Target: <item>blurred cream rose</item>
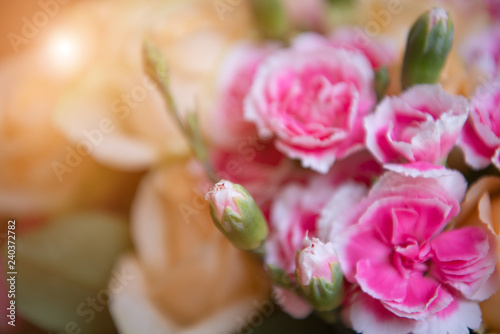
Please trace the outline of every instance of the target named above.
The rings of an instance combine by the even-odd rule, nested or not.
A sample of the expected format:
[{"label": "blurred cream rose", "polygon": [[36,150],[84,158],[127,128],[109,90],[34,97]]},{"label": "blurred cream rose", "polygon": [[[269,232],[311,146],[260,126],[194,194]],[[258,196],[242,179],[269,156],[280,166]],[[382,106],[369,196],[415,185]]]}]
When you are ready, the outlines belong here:
[{"label": "blurred cream rose", "polygon": [[181,114],[189,110],[196,110],[200,113],[202,120],[206,119],[213,104],[214,78],[226,51],[237,39],[251,37],[253,33],[250,27],[251,21],[246,3],[242,2],[221,20],[211,0],[165,1],[154,0],[136,1],[106,1],[83,3],[72,8],[61,21],[60,26],[65,28],[67,35],[81,36],[83,55],[79,66],[84,69],[76,83],[65,90],[63,100],[58,109],[57,125],[72,143],[90,143],[92,157],[101,163],[112,168],[131,171],[144,170],[155,164],[185,156],[190,152],[185,140],[167,109],[158,91],[144,72],[141,52],[143,40],[148,38],[163,52],[168,64],[168,74],[175,101]]},{"label": "blurred cream rose", "polygon": [[[494,231],[496,235],[500,235],[500,178],[496,177],[488,176],[482,178],[470,186],[465,199],[461,206],[461,213],[455,220],[456,226],[485,224]],[[485,301],[480,304],[483,318],[483,325],[488,332],[500,332],[500,319],[498,316],[498,311],[500,308],[500,291],[497,291],[491,298]],[[500,263],[497,263],[497,270],[500,270]]]},{"label": "blurred cream rose", "polygon": [[[21,54],[12,59],[4,60],[0,65],[0,166],[0,216],[26,218],[21,220],[22,225],[30,217],[43,216],[67,210],[79,206],[124,206],[117,202],[116,191],[122,194],[121,200],[126,201],[129,192],[128,186],[136,177],[129,174],[126,183],[119,179],[124,175],[99,166],[92,158],[82,159],[76,158],[78,147],[67,141],[54,125],[54,113],[60,92],[67,83],[64,79],[55,77],[45,66],[43,54],[37,50],[27,53]],[[69,158],[71,166],[66,166]],[[64,170],[63,176],[57,172]],[[90,180],[95,183],[91,185]]]},{"label": "blurred cream rose", "polygon": [[141,184],[132,209],[132,235],[137,255],[126,256],[119,262],[117,270],[126,272],[136,277],[126,288],[112,296],[110,310],[121,333],[214,333],[230,333],[245,326],[244,322],[255,308],[268,294],[268,285],[262,268],[250,255],[237,250],[224,238],[211,221],[207,203],[204,199],[204,192],[200,187],[202,182],[206,182],[195,163],[177,162],[163,169],[154,171],[147,175]]}]

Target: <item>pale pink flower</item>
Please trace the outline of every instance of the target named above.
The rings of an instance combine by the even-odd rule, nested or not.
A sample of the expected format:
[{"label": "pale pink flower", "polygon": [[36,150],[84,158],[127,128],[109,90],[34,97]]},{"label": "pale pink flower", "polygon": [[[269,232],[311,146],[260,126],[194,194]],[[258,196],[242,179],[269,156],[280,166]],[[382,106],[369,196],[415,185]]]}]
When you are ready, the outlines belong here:
[{"label": "pale pink flower", "polygon": [[304,168],[310,168],[321,173],[326,173],[337,159],[347,156],[363,147],[364,135],[362,124],[363,117],[370,111],[375,102],[373,83],[374,74],[369,62],[363,55],[345,50],[325,47],[319,49],[303,50],[294,48],[279,51],[268,57],[259,68],[250,91],[245,100],[244,112],[246,119],[256,124],[261,138],[275,138],[276,148],[291,158],[300,159]]},{"label": "pale pink flower", "polygon": [[317,230],[317,222],[320,213],[330,198],[333,194],[335,189],[332,186],[318,178],[310,181],[307,185],[303,185],[295,183],[290,184],[284,187],[281,192],[277,194],[275,201],[272,203],[270,213],[270,234],[266,244],[266,250],[265,263],[283,270],[286,273],[293,279],[293,275],[296,267],[295,262],[296,252],[303,248],[303,241],[306,235],[316,236]]},{"label": "pale pink flower", "polygon": [[367,58],[374,69],[378,69],[383,66],[391,65],[396,59],[397,54],[395,45],[388,39],[378,39],[370,38],[358,27],[343,26],[336,29],[327,37],[314,33],[303,33],[294,39],[293,44],[294,48],[307,49],[311,49],[320,48],[325,46],[329,46],[334,48],[343,49],[362,54]]},{"label": "pale pink flower", "polygon": [[211,127],[208,132],[214,146],[211,156],[211,161],[219,178],[226,179],[244,186],[260,205],[264,205],[276,194],[278,187],[286,176],[291,164],[282,153],[276,150],[272,142],[259,140],[255,124],[244,119],[243,112],[243,101],[249,90],[259,65],[277,46],[273,44],[259,45],[253,45],[247,42],[238,44],[232,48],[225,60],[223,67],[218,78],[218,87],[217,102],[211,118]]},{"label": "pale pink flower", "polygon": [[495,78],[500,72],[500,24],[498,24],[492,26],[485,30],[472,34],[463,44],[460,50],[466,64],[472,69],[479,70],[480,74],[487,77],[491,77]]},{"label": "pale pink flower", "polygon": [[297,269],[297,275],[298,279],[302,285],[309,285],[313,278],[323,278],[328,282],[332,282],[332,270],[330,265],[338,263],[338,259],[334,249],[334,245],[330,242],[324,243],[316,238],[309,239],[307,236],[304,240],[304,247],[297,255],[296,261]]},{"label": "pale pink flower", "polygon": [[216,147],[211,155],[211,162],[217,174],[220,179],[226,179],[243,186],[254,198],[257,203],[261,206],[266,205],[276,194],[286,178],[289,176],[292,168],[292,163],[270,143],[266,143],[259,141],[256,135],[251,136],[240,142],[238,146],[232,149],[227,149]]},{"label": "pale pink flower", "polygon": [[281,269],[292,278],[296,268],[295,258],[296,252],[304,248],[303,244],[305,236],[314,237],[318,235],[325,236],[330,226],[322,225],[329,215],[334,215],[336,209],[354,206],[366,193],[367,189],[366,185],[356,183],[349,179],[342,180],[332,179],[328,176],[317,176],[310,179],[304,184],[294,182],[287,185],[275,196],[275,200],[271,204],[269,221],[270,227],[270,234],[266,242],[266,249],[265,264]]},{"label": "pale pink flower", "polygon": [[232,48],[225,60],[218,76],[217,89],[217,102],[211,117],[211,126],[209,133],[210,138],[218,147],[233,148],[252,137],[256,137],[257,131],[254,124],[245,120],[243,116],[243,101],[249,90],[253,81],[256,71],[259,65],[272,51],[276,49],[276,45],[271,44],[261,45],[253,45],[249,43],[239,43]]},{"label": "pale pink flower", "polygon": [[327,3],[322,0],[282,0],[288,17],[292,25],[297,28],[306,29],[322,30],[327,25]]},{"label": "pale pink flower", "polygon": [[394,162],[412,162],[423,161],[441,164],[453,147],[467,118],[469,105],[465,97],[452,95],[444,91],[440,85],[415,85],[398,97],[387,97],[379,104],[374,113],[365,118],[366,142],[368,148],[381,163]]},{"label": "pale pink flower", "polygon": [[465,155],[465,160],[468,165],[475,169],[481,169],[486,167],[493,161],[496,166],[500,168],[500,163],[498,158],[500,145],[500,81],[488,83],[477,90],[471,101],[471,105],[469,117],[463,128],[457,143],[462,149]]},{"label": "pale pink flower", "polygon": [[497,279],[495,268],[498,256],[497,242],[492,232],[486,227],[468,227],[452,230],[444,230],[450,220],[458,214],[466,190],[466,181],[460,173],[428,164],[394,165],[388,167],[396,171],[389,171],[373,186],[369,194],[355,206],[343,206],[336,216],[331,216],[330,224],[337,226],[335,232],[325,237],[334,243],[345,278],[359,288],[355,288],[346,301],[345,316],[356,332],[392,334],[411,332],[415,334],[432,333],[468,333],[468,328],[477,329],[481,323],[481,314],[477,301],[486,299],[493,293],[497,286],[490,284],[492,279]]}]

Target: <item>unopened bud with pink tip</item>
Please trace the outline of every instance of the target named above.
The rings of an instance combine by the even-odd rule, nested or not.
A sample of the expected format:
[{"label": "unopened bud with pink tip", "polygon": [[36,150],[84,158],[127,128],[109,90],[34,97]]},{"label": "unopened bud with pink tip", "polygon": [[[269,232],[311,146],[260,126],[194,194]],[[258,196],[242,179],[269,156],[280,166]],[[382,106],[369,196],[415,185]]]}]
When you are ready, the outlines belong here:
[{"label": "unopened bud with pink tip", "polygon": [[440,8],[434,8],[419,17],[412,27],[408,35],[406,49],[403,62],[402,75],[402,85],[404,89],[417,84],[433,84],[438,82],[443,69],[452,46],[454,35],[454,27],[452,19],[444,9]]},{"label": "unopened bud with pink tip", "polygon": [[252,197],[241,185],[231,183],[230,181],[222,180],[215,185],[206,195],[206,200],[209,201],[210,211],[212,219],[216,226],[233,244],[236,248],[249,251],[258,249],[266,239],[268,234],[268,228],[265,218]]},{"label": "unopened bud with pink tip", "polygon": [[309,239],[307,236],[304,241],[304,248],[297,253],[296,260],[296,278],[307,298],[318,311],[329,311],[334,309],[339,306],[342,301],[343,295],[343,275],[332,242],[324,243],[316,238]]}]

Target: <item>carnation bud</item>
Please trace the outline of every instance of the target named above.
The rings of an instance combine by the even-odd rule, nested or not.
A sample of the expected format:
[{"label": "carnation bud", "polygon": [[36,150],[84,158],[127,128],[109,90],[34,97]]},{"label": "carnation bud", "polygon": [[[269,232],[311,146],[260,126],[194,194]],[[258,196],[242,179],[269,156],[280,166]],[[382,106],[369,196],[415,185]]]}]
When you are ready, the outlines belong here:
[{"label": "carnation bud", "polygon": [[330,311],[339,306],[342,301],[343,295],[343,275],[332,243],[322,243],[318,238],[309,239],[307,236],[304,242],[304,248],[296,254],[296,278],[307,298],[317,311]]},{"label": "carnation bud", "polygon": [[266,221],[262,213],[251,196],[241,185],[235,184],[225,180],[221,180],[206,195],[206,200],[209,201],[210,212],[213,221],[217,227],[233,244],[237,248],[243,250],[256,250],[260,247],[267,237],[268,233],[268,229]]},{"label": "carnation bud", "polygon": [[402,73],[402,84],[404,89],[416,84],[432,84],[438,82],[440,75],[452,46],[454,34],[454,28],[453,23],[447,12],[441,8],[434,8],[419,17],[412,27],[408,35],[407,44],[404,59]]}]

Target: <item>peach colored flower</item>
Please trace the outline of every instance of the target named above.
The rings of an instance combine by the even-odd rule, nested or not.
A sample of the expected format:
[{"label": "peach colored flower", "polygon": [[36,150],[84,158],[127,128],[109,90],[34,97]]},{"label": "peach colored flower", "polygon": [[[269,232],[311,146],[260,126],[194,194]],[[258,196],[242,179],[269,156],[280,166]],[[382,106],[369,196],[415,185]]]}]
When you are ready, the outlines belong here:
[{"label": "peach colored flower", "polygon": [[[250,24],[247,6],[243,4],[224,20],[220,20],[211,2],[198,0],[192,1],[164,1],[150,0],[145,2],[131,1],[124,5],[111,1],[83,3],[65,16],[65,23],[68,31],[75,35],[90,36],[83,40],[87,57],[81,66],[84,70],[77,83],[69,87],[64,93],[64,98],[58,109],[57,125],[72,143],[90,142],[92,147],[91,155],[100,163],[118,169],[132,171],[143,170],[156,163],[186,156],[189,150],[183,137],[168,111],[158,91],[144,72],[141,53],[142,43],[145,38],[150,39],[163,52],[168,64],[168,74],[173,95],[180,113],[196,109],[205,121],[213,106],[214,77],[229,46],[238,39],[248,36]],[[108,25],[111,16],[116,25]],[[88,25],[91,16],[93,25]]]},{"label": "peach colored flower", "polygon": [[[455,220],[456,227],[467,226],[483,226],[485,225],[497,235],[497,242],[500,238],[500,201],[500,178],[496,177],[488,176],[482,178],[470,186],[465,199],[461,206],[461,212]],[[500,332],[500,320],[498,316],[498,310],[500,306],[500,289],[493,296],[480,304],[483,315],[483,324],[488,331]],[[500,270],[500,263],[497,263],[497,270]],[[496,285],[500,287],[500,282],[496,281]]]},{"label": "peach colored flower", "polygon": [[200,189],[200,184],[207,181],[192,171],[193,167],[183,161],[147,175],[141,185],[132,209],[132,237],[138,254],[124,257],[119,266],[139,277],[125,289],[112,298],[111,311],[121,333],[214,333],[234,332],[239,325],[238,316],[245,320],[259,302],[266,296],[268,291],[263,272],[250,256],[237,250],[224,238],[211,221],[207,203],[204,199],[205,190]]},{"label": "peach colored flower", "polygon": [[[68,82],[65,78],[56,77],[46,65],[43,55],[38,49],[4,61],[0,66],[0,164],[2,168],[0,174],[0,215],[9,216],[38,216],[57,212],[81,205],[97,205],[104,206],[117,204],[114,193],[119,182],[126,188],[129,181],[118,180],[121,175],[98,165],[89,157],[85,147],[74,145],[67,141],[54,124],[54,114],[60,92]],[[88,187],[89,180],[95,182],[94,187]],[[122,200],[128,197],[122,193]]]}]

